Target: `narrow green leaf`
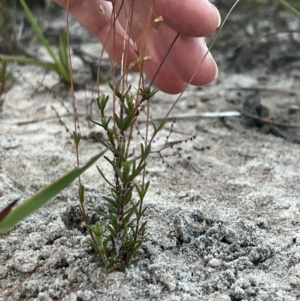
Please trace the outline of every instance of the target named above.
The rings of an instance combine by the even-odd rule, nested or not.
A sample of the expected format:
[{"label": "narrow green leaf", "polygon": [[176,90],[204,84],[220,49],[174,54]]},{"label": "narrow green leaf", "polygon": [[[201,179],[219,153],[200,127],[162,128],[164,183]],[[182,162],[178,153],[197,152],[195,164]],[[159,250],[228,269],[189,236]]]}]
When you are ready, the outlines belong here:
[{"label": "narrow green leaf", "polygon": [[67,37],[65,38],[66,40],[64,41],[60,41],[59,48],[59,62],[57,66],[59,70],[59,74],[65,83],[69,84],[71,83],[71,77],[70,73],[71,73],[69,65],[69,59],[68,50],[67,46],[68,46],[67,42]]},{"label": "narrow green leaf", "polygon": [[149,144],[146,148],[144,154],[144,159],[146,159],[151,151],[151,144]]},{"label": "narrow green leaf", "polygon": [[97,168],[100,174],[105,181],[112,187],[114,187],[114,186],[106,177],[103,172],[102,172],[98,166],[97,167]]},{"label": "narrow green leaf", "polygon": [[97,98],[97,102],[98,108],[102,113],[105,110],[107,103],[109,99],[109,95],[106,96],[104,93],[100,93],[102,94]]},{"label": "narrow green leaf", "polygon": [[91,119],[89,119],[89,121],[101,127],[103,127],[102,123],[96,121]]},{"label": "narrow green leaf", "polygon": [[103,242],[103,249],[106,254],[107,252],[107,247],[108,243],[111,239],[111,238],[110,234]]},{"label": "narrow green leaf", "polygon": [[111,218],[110,217],[110,214],[103,211],[96,211],[98,215],[99,214],[101,216],[102,216],[107,219]]},{"label": "narrow green leaf", "polygon": [[157,132],[161,130],[162,130],[165,125],[167,121],[166,119],[164,120],[160,123],[160,124],[157,129]]},{"label": "narrow green leaf", "polygon": [[68,45],[67,30],[64,28],[62,28],[59,32],[59,53],[60,61],[65,70],[69,72],[69,60],[68,49]]},{"label": "narrow green leaf", "polygon": [[121,130],[123,131],[127,131],[127,130],[130,126],[132,122],[135,117],[135,113],[134,108],[125,118],[123,121],[122,125],[121,126]]},{"label": "narrow green leaf", "polygon": [[114,170],[120,179],[123,180],[123,174],[121,170],[116,166],[113,166]]},{"label": "narrow green leaf", "polygon": [[125,192],[123,199],[124,197],[124,206],[125,206],[131,201],[132,197],[132,191],[134,187],[135,186],[131,186],[131,187],[127,189],[126,194]]},{"label": "narrow green leaf", "polygon": [[85,190],[84,185],[80,185],[79,190],[79,200],[82,205],[84,202],[84,192]]},{"label": "narrow green leaf", "polygon": [[146,166],[146,163],[143,164],[135,170],[135,172],[130,175],[127,180],[129,182],[133,181],[133,179],[135,179]]},{"label": "narrow green leaf", "polygon": [[131,217],[134,212],[134,210],[130,209],[130,210],[127,215],[124,216],[123,220],[125,225],[127,225]]},{"label": "narrow green leaf", "polygon": [[135,265],[138,261],[139,263],[140,259],[135,259],[130,261],[130,265]]},{"label": "narrow green leaf", "polygon": [[106,227],[107,229],[110,233],[112,237],[115,237],[116,235],[116,231],[112,226],[108,225]]},{"label": "narrow green leaf", "polygon": [[120,119],[117,113],[114,113],[114,118],[116,122],[118,128],[121,129],[122,128],[122,124]]},{"label": "narrow green leaf", "polygon": [[118,202],[114,199],[104,196],[105,197],[103,197],[106,202],[110,204],[115,208],[118,208],[119,207]]},{"label": "narrow green leaf", "polygon": [[111,90],[114,91],[114,87],[112,83],[108,82],[108,84]]},{"label": "narrow green leaf", "polygon": [[125,159],[122,153],[115,148],[112,148],[110,149],[117,158],[119,158],[120,162],[123,161],[125,161]]},{"label": "narrow green leaf", "polygon": [[111,218],[111,214],[117,215],[118,213],[118,209],[116,209],[116,207],[108,203],[105,204],[108,210],[109,208],[110,212],[110,213],[108,217],[109,219]]},{"label": "narrow green leaf", "polygon": [[78,146],[81,138],[79,134],[74,131],[73,132],[73,139],[76,146]]},{"label": "narrow green leaf", "polygon": [[147,192],[150,185],[150,181],[147,181],[145,186],[144,189],[144,197],[146,193]]},{"label": "narrow green leaf", "polygon": [[59,193],[70,184],[79,176],[97,161],[106,151],[105,149],[104,151],[94,157],[86,164],[82,168],[77,168],[67,173],[60,178],[44,188],[39,191],[14,209],[10,213],[0,224],[0,234],[4,233],[19,222],[41,207]]},{"label": "narrow green leaf", "polygon": [[146,205],[146,208],[145,206],[139,214],[138,218],[139,218],[143,217],[148,207]]},{"label": "narrow green leaf", "polygon": [[132,252],[134,255],[141,246],[142,242],[143,241],[137,241],[137,242],[132,251]]},{"label": "narrow green leaf", "polygon": [[137,217],[139,213],[137,207],[138,209],[139,202],[138,200],[136,204],[135,205],[132,199],[131,202],[132,207],[131,207],[134,211],[134,212]]},{"label": "narrow green leaf", "polygon": [[135,245],[140,243],[139,242],[139,241],[130,240],[126,242],[123,244],[124,249],[125,248],[134,248]]},{"label": "narrow green leaf", "polygon": [[102,233],[100,224],[101,223],[97,222],[96,223],[92,229],[93,233],[98,237],[100,238],[102,237]]},{"label": "narrow green leaf", "polygon": [[123,96],[119,90],[117,86],[114,87],[115,93],[118,99],[122,100],[123,98]]},{"label": "narrow green leaf", "polygon": [[124,215],[127,215],[129,212],[133,211],[134,213],[134,206],[136,206],[140,203],[138,201],[136,205],[133,204],[133,200],[131,203],[132,206],[124,212]]},{"label": "narrow green leaf", "polygon": [[59,69],[58,69],[56,64],[48,62],[45,62],[41,60],[32,57],[13,55],[6,55],[0,54],[0,59],[6,60],[9,61],[13,61],[21,63],[31,64],[41,66],[48,70],[54,71],[59,74]]},{"label": "narrow green leaf", "polygon": [[132,171],[134,172],[136,169],[136,160],[132,160]]},{"label": "narrow green leaf", "polygon": [[125,178],[127,178],[130,172],[132,164],[132,160],[127,161],[123,162],[123,173]]},{"label": "narrow green leaf", "polygon": [[58,59],[52,50],[50,45],[39,26],[29,8],[27,5],[25,0],[19,0],[22,6],[27,18],[30,23],[32,28],[39,39],[43,45],[47,50],[48,54],[52,57],[53,61],[58,65],[59,65],[59,61]]},{"label": "narrow green leaf", "polygon": [[281,0],[275,0],[279,3],[286,9],[290,12],[296,17],[300,20],[300,11],[297,10],[294,6],[290,5],[287,1]]},{"label": "narrow green leaf", "polygon": [[141,142],[140,147],[141,145],[141,157],[144,158],[144,151],[145,153],[144,148],[144,146]]},{"label": "narrow green leaf", "polygon": [[134,184],[135,187],[140,199],[142,199],[143,192],[141,188],[136,184]]},{"label": "narrow green leaf", "polygon": [[138,233],[140,236],[144,236],[145,234],[147,222],[144,222],[140,228],[139,227]]},{"label": "narrow green leaf", "polygon": [[121,241],[124,241],[126,239],[128,231],[128,228],[125,222],[124,224],[124,228],[122,232],[121,239]]},{"label": "narrow green leaf", "polygon": [[145,186],[144,188],[140,188],[137,184],[134,184],[135,187],[140,199],[143,199],[150,185],[150,181],[148,181]]}]

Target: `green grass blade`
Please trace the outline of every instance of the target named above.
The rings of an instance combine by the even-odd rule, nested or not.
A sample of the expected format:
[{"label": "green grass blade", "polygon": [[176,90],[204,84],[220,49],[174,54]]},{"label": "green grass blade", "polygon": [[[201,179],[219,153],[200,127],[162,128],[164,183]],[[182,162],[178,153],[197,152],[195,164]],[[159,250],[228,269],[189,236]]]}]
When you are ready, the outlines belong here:
[{"label": "green grass blade", "polygon": [[41,207],[59,193],[70,184],[79,176],[98,160],[106,151],[106,150],[92,158],[87,164],[86,163],[83,167],[75,169],[67,173],[51,184],[42,189],[11,211],[1,223],[0,221],[0,234],[4,233],[19,222]]},{"label": "green grass blade", "polygon": [[66,69],[70,68],[69,67],[68,49],[67,31],[67,30],[63,28],[63,29],[60,30],[59,35],[59,54],[60,60]]},{"label": "green grass blade", "polygon": [[290,5],[287,1],[281,0],[275,0],[279,3],[286,9],[290,12],[300,20],[300,11],[297,10],[294,6]]},{"label": "green grass blade", "polygon": [[41,66],[47,69],[48,70],[54,71],[58,73],[59,69],[58,71],[57,65],[53,63],[47,62],[31,57],[14,55],[4,55],[0,54],[0,59],[8,61],[13,61],[21,63],[31,64]]},{"label": "green grass blade", "polygon": [[59,48],[58,46],[59,54],[59,61],[60,63],[58,67],[60,68],[61,76],[63,77],[64,81],[70,84],[71,80],[69,64],[68,42],[67,30],[63,28],[63,29],[60,30],[59,35]]},{"label": "green grass blade", "polygon": [[48,53],[52,58],[56,64],[59,64],[59,61],[55,54],[52,50],[50,45],[39,26],[29,8],[27,5],[25,0],[19,0],[22,6],[27,18],[30,23],[32,28],[41,42],[47,50]]}]

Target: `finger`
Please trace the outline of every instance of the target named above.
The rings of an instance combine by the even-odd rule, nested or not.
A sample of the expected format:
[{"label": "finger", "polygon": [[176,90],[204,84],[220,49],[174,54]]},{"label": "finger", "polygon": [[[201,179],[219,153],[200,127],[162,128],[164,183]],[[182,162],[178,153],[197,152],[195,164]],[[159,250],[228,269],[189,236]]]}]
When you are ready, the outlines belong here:
[{"label": "finger", "polygon": [[150,10],[143,3],[143,1],[127,0],[115,0],[114,5],[114,11],[116,15],[118,20],[124,29],[127,29],[128,34],[134,41],[138,41],[141,39],[141,35],[147,31],[147,29],[151,27],[151,18],[149,21],[149,16]]},{"label": "finger", "polygon": [[[185,36],[180,34],[171,49],[166,59],[169,65],[171,65],[175,73],[185,82],[189,82],[193,85],[197,85],[198,86],[208,84],[216,78],[218,74],[218,69],[216,64],[212,57],[208,52],[208,49],[205,42],[205,38],[196,38]],[[163,24],[158,31],[159,40],[158,43],[165,53],[170,47],[174,40],[177,34],[168,27]]]},{"label": "finger", "polygon": [[[110,18],[111,6],[109,3],[97,0],[54,0],[54,2],[67,9],[68,8],[70,12],[74,17],[82,26],[93,34],[98,34],[108,23],[108,18]],[[99,11],[100,4],[104,7],[107,12],[106,16],[101,15]]]},{"label": "finger", "polygon": [[164,59],[165,55],[162,51],[160,47],[153,47],[153,45],[156,45],[158,40],[157,32],[152,31],[148,36],[146,48],[147,48],[147,54],[152,58],[143,64],[143,71],[150,80],[153,80],[153,84],[160,90],[166,93],[173,94],[177,94],[183,91],[187,88],[187,83],[180,79],[178,75],[174,71],[172,66]]},{"label": "finger", "polygon": [[163,92],[170,94],[177,94],[182,92],[187,88],[188,84],[180,79],[176,73],[172,70],[168,64],[164,64],[161,68],[159,73],[156,75],[157,68],[160,66],[160,61],[158,60],[155,62],[149,62],[149,64],[145,63],[144,67],[144,71],[147,77],[151,79],[151,78],[154,79],[153,84],[154,86]]},{"label": "finger", "polygon": [[[84,27],[99,37],[108,53],[117,63],[121,64],[124,47],[124,41],[125,31],[117,21],[114,29],[116,33],[115,35],[107,23],[110,19],[112,7],[109,3],[97,0],[70,0],[69,7],[70,11]],[[177,58],[181,59],[182,53],[172,53],[172,58],[165,61],[157,76],[156,74],[166,53],[171,44],[172,35],[168,34],[168,41],[161,49],[160,42],[161,38],[157,35],[157,31],[150,27],[148,34],[149,36],[146,41],[140,38],[143,42],[146,50],[144,55],[149,55],[153,58],[148,62],[144,64],[144,70],[148,78],[152,80],[155,74],[154,85],[166,93],[178,93],[184,90],[187,82],[191,79],[191,70],[182,74],[178,68],[174,67],[180,60],[176,62]],[[135,21],[141,21],[133,25],[134,34],[139,35],[141,31],[145,29],[145,22],[148,22],[148,12],[141,13],[144,8],[139,7],[139,14],[133,14],[141,17]],[[126,62],[125,67],[131,62],[136,60],[136,55],[133,49],[133,43],[129,40],[129,49],[127,46],[125,58]],[[203,75],[199,72],[200,78],[196,77],[192,83],[197,85],[207,83],[212,76],[208,76],[209,79],[203,79]],[[98,9],[101,3],[106,11],[106,16],[101,16]],[[67,0],[54,0],[66,8]],[[138,65],[134,70],[138,71]],[[135,25],[140,23],[140,27]],[[187,66],[183,66],[183,71]],[[184,81],[179,78],[179,76],[184,79]],[[184,65],[184,59],[181,64]],[[181,44],[177,43],[176,46]],[[137,3],[142,3],[138,1]]]},{"label": "finger", "polygon": [[187,36],[200,37],[206,36],[214,32],[219,26],[221,22],[221,18],[219,13],[215,6],[211,4],[208,0],[144,0],[143,2],[149,7],[153,6],[155,16],[162,16],[166,25],[170,27],[175,31]]},{"label": "finger", "polygon": [[[164,23],[160,24],[157,31],[148,24],[155,18],[151,16],[151,10],[144,5],[145,1],[120,0],[116,0],[116,9],[120,22],[124,28],[129,26],[125,24],[129,18],[132,22],[130,34],[137,44],[142,56],[146,55],[152,57],[151,61],[144,65],[144,70],[147,76],[151,79],[155,73],[153,69],[158,68],[163,61],[165,55],[171,46],[177,34],[177,33]],[[203,38],[192,38],[181,34],[173,46],[168,56],[155,80],[156,85],[161,84],[157,78],[160,78],[165,86],[169,74],[172,74],[172,79],[176,78],[176,73],[183,82],[189,82],[193,85],[204,85],[210,83],[218,75],[218,70],[215,62],[212,58],[210,54],[207,54],[207,47]],[[170,90],[174,89],[174,93],[182,88],[182,83],[178,83],[178,77],[176,82],[170,82]],[[217,12],[208,1],[210,10],[215,16]],[[202,0],[197,6],[200,6],[208,2]],[[155,6],[159,1],[156,1],[153,6]],[[214,27],[218,26],[218,22]],[[151,18],[149,19],[149,13]]]},{"label": "finger", "polygon": [[121,25],[125,28],[129,15],[132,20],[132,29],[133,39],[137,39],[148,24],[149,18],[149,12],[153,13],[152,21],[159,16],[163,16],[163,23],[171,28],[176,32],[181,33],[184,35],[196,37],[206,36],[214,32],[219,26],[221,22],[221,18],[219,13],[215,6],[211,4],[208,0],[145,0],[141,1],[127,0],[115,0],[115,6]]},{"label": "finger", "polygon": [[[106,50],[109,54],[117,63],[121,64],[125,32],[118,21],[116,22],[115,29],[118,34],[114,35],[110,27],[106,24],[110,19],[112,7],[109,3],[97,0],[87,0],[83,1],[79,0],[70,0],[69,7],[69,11],[78,21],[84,27],[99,38],[102,42]],[[175,94],[179,93],[185,89],[187,84],[180,80],[169,64],[165,63],[156,77],[153,83],[157,88],[167,93]],[[160,66],[164,56],[159,47],[153,47],[153,45],[157,45],[158,38],[156,30],[151,29],[152,34],[145,45],[147,51],[143,54],[151,56],[151,61],[144,63],[144,69],[145,73],[150,80],[152,80]],[[144,19],[136,19],[134,25],[139,24],[139,26],[131,26],[134,30],[133,34],[140,35],[147,19],[146,14],[147,13],[139,11],[137,16],[141,15]],[[131,61],[136,61],[136,55],[133,50],[132,41],[127,53],[127,68]],[[101,16],[98,9],[102,4],[106,11],[106,17]],[[66,8],[67,6],[67,0],[54,0],[60,5]],[[123,20],[126,16],[124,11],[122,8]],[[138,72],[138,66],[133,70]],[[123,23],[126,29],[126,23]]]},{"label": "finger", "polygon": [[[67,0],[53,0],[58,4],[66,8],[68,7],[69,11],[82,26],[100,39],[105,49],[113,60],[120,65],[123,59],[127,68],[131,62],[136,60],[133,43],[130,39],[128,43],[124,43],[124,37],[127,37],[126,33],[117,20],[115,23],[115,28],[111,28],[110,24],[112,12],[112,5],[106,1],[96,0],[69,0],[69,5]],[[105,15],[100,14],[99,8],[100,4],[105,11]],[[136,67],[134,71],[138,71]]]}]

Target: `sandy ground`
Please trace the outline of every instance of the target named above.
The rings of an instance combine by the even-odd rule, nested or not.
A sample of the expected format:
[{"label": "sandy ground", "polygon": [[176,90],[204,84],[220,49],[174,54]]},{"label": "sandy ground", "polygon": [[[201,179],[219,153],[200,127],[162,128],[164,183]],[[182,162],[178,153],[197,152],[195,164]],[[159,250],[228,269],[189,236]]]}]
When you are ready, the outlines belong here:
[{"label": "sandy ground", "polygon": [[[185,139],[196,134],[196,139],[183,145],[178,158],[176,149],[167,149],[162,153],[169,166],[154,156],[149,162],[147,177],[151,180],[151,187],[146,199],[148,228],[147,237],[138,255],[141,261],[124,272],[106,273],[99,265],[95,256],[87,244],[88,237],[80,217],[75,183],[51,202],[0,238],[0,300],[169,300],[186,300],[233,301],[252,300],[296,301],[300,299],[300,210],[299,192],[300,188],[300,154],[299,150],[300,134],[298,126],[289,129],[286,125],[300,125],[300,49],[296,34],[286,42],[284,34],[273,42],[263,41],[242,49],[242,55],[232,50],[225,53],[220,50],[222,43],[217,45],[214,53],[220,65],[220,78],[207,87],[188,89],[171,115],[179,116],[170,140]],[[75,153],[70,135],[60,123],[56,115],[57,111],[67,127],[72,129],[70,94],[61,86],[50,89],[59,81],[54,74],[48,74],[44,79],[45,71],[36,67],[13,66],[16,82],[6,96],[3,110],[0,114],[0,209],[15,199],[23,200],[75,166]],[[86,196],[89,209],[101,206],[107,187],[93,166],[82,178],[87,190]],[[80,115],[80,131],[85,138],[98,128],[90,128],[86,118],[93,93],[84,88],[76,92],[77,109]],[[174,98],[159,92],[152,103],[152,115],[155,119],[168,110]],[[80,161],[85,162],[102,148],[89,138],[80,143]],[[240,111],[248,113],[241,117],[201,118],[200,114],[207,112],[223,112]],[[159,148],[164,142],[171,126],[171,121],[153,144],[153,148]],[[273,125],[248,117],[249,114],[273,120]],[[75,69],[82,70],[84,65],[79,58],[74,58]],[[100,160],[97,165],[109,174],[108,167]],[[85,50],[92,48],[97,45],[85,45]],[[100,90],[109,91],[104,84]],[[250,56],[258,49],[260,54]],[[42,79],[44,84],[37,89]],[[132,83],[137,79],[132,75]]]}]

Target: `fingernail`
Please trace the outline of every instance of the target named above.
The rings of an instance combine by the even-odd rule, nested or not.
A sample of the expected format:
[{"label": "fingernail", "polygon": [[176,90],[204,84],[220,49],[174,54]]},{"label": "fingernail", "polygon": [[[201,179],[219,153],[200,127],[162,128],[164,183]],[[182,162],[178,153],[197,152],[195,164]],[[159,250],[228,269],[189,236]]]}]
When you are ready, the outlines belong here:
[{"label": "fingernail", "polygon": [[212,5],[214,8],[217,14],[218,20],[218,28],[221,24],[221,18],[220,13],[216,6],[213,4]]},{"label": "fingernail", "polygon": [[214,79],[216,79],[218,77],[219,73],[218,67],[217,64],[214,59],[211,53],[209,52],[208,54],[210,57],[215,66],[215,69],[216,71]]}]

